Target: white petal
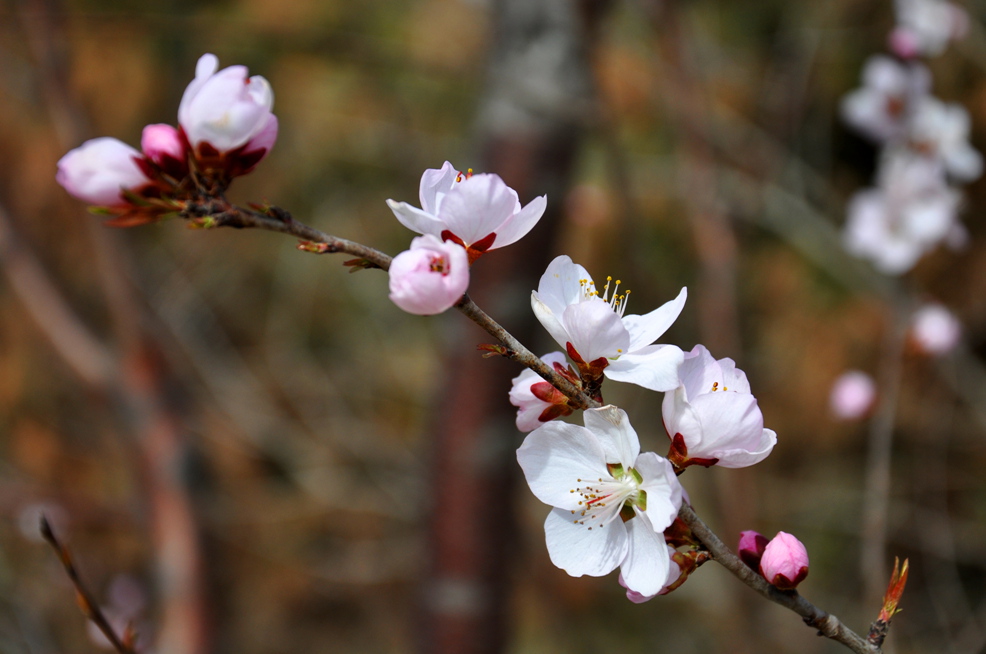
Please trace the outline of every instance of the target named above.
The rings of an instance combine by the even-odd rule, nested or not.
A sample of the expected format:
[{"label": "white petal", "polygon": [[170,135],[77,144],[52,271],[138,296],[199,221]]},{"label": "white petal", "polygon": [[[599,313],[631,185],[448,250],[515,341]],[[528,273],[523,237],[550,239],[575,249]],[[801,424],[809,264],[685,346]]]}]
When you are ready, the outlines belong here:
[{"label": "white petal", "polygon": [[598,298],[567,306],[561,316],[561,322],[572,344],[584,361],[589,362],[601,357],[614,358],[627,354],[629,346],[629,335],[620,318],[605,301]]},{"label": "white petal", "polygon": [[561,509],[553,509],[545,521],[546,544],[552,563],[573,576],[602,576],[614,570],[626,557],[628,546],[627,530],[622,520],[616,519],[604,527],[590,530],[585,526],[577,524],[569,511]]},{"label": "white petal", "polygon": [[546,196],[541,195],[529,203],[519,212],[505,222],[497,231],[497,235],[492,248],[497,248],[512,244],[524,236],[535,226],[542,216],[546,208]]},{"label": "white petal", "polygon": [[543,326],[561,347],[566,347],[566,343],[571,340],[566,329],[560,320],[561,312],[555,313],[542,299],[537,291],[532,291],[531,302],[534,313]]},{"label": "white petal", "polygon": [[728,391],[705,394],[692,399],[689,403],[700,419],[700,443],[695,443],[694,450],[692,439],[697,435],[682,432],[689,447],[689,456],[697,458],[717,458],[725,451],[736,450],[757,451],[762,447],[763,429],[763,418],[754,396],[749,394]]},{"label": "white petal", "polygon": [[627,588],[645,596],[656,595],[663,587],[667,579],[670,566],[670,557],[662,532],[656,532],[645,515],[638,510],[637,516],[625,523],[629,544],[626,556],[621,566],[621,573]]},{"label": "white petal", "polygon": [[541,501],[552,506],[571,510],[578,507],[581,495],[570,492],[580,485],[578,480],[613,479],[606,468],[604,451],[598,440],[588,429],[562,422],[549,422],[530,433],[517,452],[517,458],[532,491]]},{"label": "white petal", "polygon": [[442,233],[445,229],[445,224],[436,217],[428,213],[410,205],[405,202],[397,202],[388,198],[387,203],[399,221],[406,227],[420,234],[431,234],[440,238]]},{"label": "white petal", "polygon": [[679,294],[675,299],[644,315],[632,315],[623,317],[623,322],[630,335],[629,351],[633,352],[652,343],[665,333],[681,313],[687,297],[687,288],[682,288]]},{"label": "white petal", "polygon": [[759,445],[751,450],[744,449],[730,450],[721,450],[718,456],[719,460],[716,465],[726,468],[737,468],[746,467],[758,463],[767,457],[771,452],[776,443],[776,433],[772,430],[764,428]]},{"label": "white petal", "polygon": [[538,287],[538,295],[543,303],[551,309],[559,317],[568,305],[580,302],[583,295],[581,280],[593,281],[587,271],[580,265],[576,264],[566,255],[561,255],[551,262],[540,279]]},{"label": "white petal", "polygon": [[647,503],[646,514],[653,528],[661,533],[673,522],[681,507],[682,501],[682,487],[669,461],[652,452],[645,452],[639,456],[633,467],[638,472],[644,480],[640,488],[647,492]]},{"label": "white petal", "polygon": [[451,163],[446,161],[440,169],[427,169],[422,175],[419,187],[419,197],[421,204],[421,208],[425,213],[436,214],[438,209],[437,193],[447,193],[452,187],[458,173]]},{"label": "white petal", "polygon": [[643,348],[612,361],[604,371],[606,377],[615,381],[633,383],[654,391],[663,392],[676,388],[679,382],[679,367],[684,359],[684,354],[678,347],[670,345],[655,345]]},{"label": "white petal", "polygon": [[597,409],[585,410],[583,418],[586,427],[595,435],[603,449],[606,463],[621,463],[625,469],[632,467],[637,459],[640,451],[639,440],[637,435],[630,423],[627,414],[622,410],[611,404]]},{"label": "white petal", "polygon": [[467,245],[478,241],[497,231],[501,225],[519,209],[519,203],[516,192],[507,186],[497,174],[480,174],[456,183],[442,200],[438,215],[452,233],[459,237]]}]

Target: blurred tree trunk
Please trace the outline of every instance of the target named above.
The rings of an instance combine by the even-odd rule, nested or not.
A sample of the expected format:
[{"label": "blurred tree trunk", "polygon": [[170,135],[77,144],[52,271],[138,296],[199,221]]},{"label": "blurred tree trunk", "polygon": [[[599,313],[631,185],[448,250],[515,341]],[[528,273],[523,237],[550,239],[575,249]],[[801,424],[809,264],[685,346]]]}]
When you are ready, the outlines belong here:
[{"label": "blurred tree trunk", "polygon": [[[518,243],[484,256],[473,268],[470,295],[525,344],[531,344],[535,324],[528,297],[554,252],[551,245],[560,224],[562,207],[583,132],[594,106],[589,60],[597,24],[610,3],[566,0],[501,0],[493,4],[494,30],[487,87],[479,108],[478,141],[482,171],[497,173],[518,192],[523,205],[539,194],[548,194],[548,210],[533,231]],[[491,654],[504,651],[509,636],[510,566],[516,539],[512,496],[518,474],[514,453],[521,437],[514,424],[515,411],[507,399],[511,379],[521,370],[508,361],[482,359],[474,345],[491,340],[484,333],[466,324],[449,342],[443,395],[433,422],[429,573],[425,581],[420,651],[430,654]]]}]

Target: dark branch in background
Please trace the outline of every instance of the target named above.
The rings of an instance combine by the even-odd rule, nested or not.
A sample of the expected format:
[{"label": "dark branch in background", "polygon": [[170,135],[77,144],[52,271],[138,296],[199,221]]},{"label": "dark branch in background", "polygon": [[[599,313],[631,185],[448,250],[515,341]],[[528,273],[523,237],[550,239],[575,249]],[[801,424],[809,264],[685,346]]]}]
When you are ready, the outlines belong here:
[{"label": "dark branch in background", "polygon": [[[188,206],[185,213],[193,218],[193,224],[210,227],[258,228],[290,235],[303,240],[300,249],[320,253],[346,253],[367,261],[380,269],[389,270],[392,257],[373,248],[345,239],[330,235],[295,220],[286,211],[271,207],[263,212],[215,202],[205,205]],[[531,369],[567,396],[581,409],[597,407],[601,405],[576,387],[546,364],[481,309],[467,294],[454,306],[508,349],[504,356]]]},{"label": "dark branch in background", "polygon": [[134,635],[128,626],[123,636],[118,636],[101,610],[98,604],[84,584],[73,562],[69,550],[58,540],[46,518],[42,516],[40,520],[40,533],[55,551],[76,591],[77,601],[85,617],[93,623],[107,639],[118,654],[136,654],[133,644]]},{"label": "dark branch in background", "polygon": [[745,584],[766,598],[801,615],[807,625],[818,630],[819,634],[841,643],[858,654],[875,654],[881,652],[880,648],[870,643],[843,624],[838,618],[815,606],[795,591],[780,591],[735,555],[698,516],[689,505],[684,504],[678,515],[691,529],[696,538],[705,546],[714,559]]}]

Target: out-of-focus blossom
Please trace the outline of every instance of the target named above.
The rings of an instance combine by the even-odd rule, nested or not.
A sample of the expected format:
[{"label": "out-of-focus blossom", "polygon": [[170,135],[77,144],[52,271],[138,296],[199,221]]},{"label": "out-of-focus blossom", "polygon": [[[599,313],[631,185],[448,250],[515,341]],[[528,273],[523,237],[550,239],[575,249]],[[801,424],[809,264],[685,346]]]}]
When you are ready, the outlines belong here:
[{"label": "out-of-focus blossom", "polygon": [[940,304],[935,303],[923,306],[914,314],[911,324],[911,336],[913,341],[921,351],[931,355],[941,355],[949,352],[955,347],[961,336],[962,331],[960,323],[953,313]]},{"label": "out-of-focus blossom", "polygon": [[156,165],[165,173],[171,176],[177,181],[181,181],[188,172],[188,165],[186,145],[178,129],[170,125],[164,124],[153,124],[145,126],[142,133],[141,148],[145,157]]},{"label": "out-of-focus blossom", "polygon": [[471,263],[487,251],[514,243],[528,233],[540,219],[546,207],[546,196],[539,196],[522,208],[517,193],[496,174],[461,174],[447,160],[441,169],[427,169],[422,176],[419,190],[420,208],[388,199],[387,203],[401,223],[413,231],[423,234],[431,234],[444,240],[451,240],[467,248]]},{"label": "out-of-focus blossom", "polygon": [[585,428],[556,421],[547,423],[530,433],[518,451],[517,457],[532,491],[541,501],[553,507],[545,522],[546,542],[552,563],[574,576],[602,576],[620,567],[626,588],[644,596],[654,596],[665,586],[670,572],[670,555],[662,533],[674,520],[682,501],[681,487],[669,462],[653,452],[640,453],[639,441],[624,411],[610,405],[584,412]]},{"label": "out-of-focus blossom", "polygon": [[[219,71],[218,58],[212,54],[205,54],[197,61],[195,78],[187,87],[180,102],[177,119],[193,149],[206,143],[219,152],[227,152],[249,144],[251,140],[263,135],[265,147],[269,148],[273,141],[269,133],[273,124],[276,131],[276,119],[271,112],[274,98],[272,89],[266,79],[259,75],[248,77],[248,69],[244,66],[231,66]],[[249,147],[245,150],[259,149]]]},{"label": "out-of-focus blossom", "polygon": [[935,56],[942,53],[950,40],[961,38],[967,32],[969,19],[964,9],[950,2],[943,0],[896,0],[897,25],[890,36],[890,48],[899,56],[906,58],[921,56]]},{"label": "out-of-focus blossom", "polygon": [[868,58],[863,71],[863,85],[845,96],[841,104],[841,112],[847,123],[867,136],[878,141],[887,141],[902,134],[905,130],[909,108],[928,95],[931,83],[930,73],[924,66],[917,64],[902,64],[886,56],[879,55]]},{"label": "out-of-focus blossom", "polygon": [[532,307],[538,319],[555,340],[566,349],[585,377],[607,377],[616,381],[629,382],[657,391],[671,390],[678,385],[677,369],[683,359],[681,349],[671,345],[652,345],[670,326],[682,311],[687,295],[686,289],[682,289],[677,298],[644,315],[625,315],[629,292],[619,293],[619,279],[610,290],[611,278],[600,294],[586,270],[564,255],[553,260],[540,279],[538,290],[532,293]]},{"label": "out-of-focus blossom", "polygon": [[110,207],[121,207],[129,204],[124,193],[128,191],[136,193],[143,187],[152,183],[139,163],[142,159],[141,153],[118,139],[107,137],[102,137],[87,141],[62,157],[57,164],[56,180],[73,196],[92,205]]},{"label": "out-of-focus blossom", "polygon": [[413,239],[410,249],[393,257],[389,271],[390,299],[402,309],[410,313],[420,315],[431,315],[443,312],[454,305],[467,290],[469,282],[469,270],[466,252],[460,245],[449,241],[444,243],[430,234]]},{"label": "out-of-focus blossom", "polygon": [[[532,370],[526,368],[512,380],[512,387],[509,393],[509,401],[518,408],[516,423],[518,429],[523,432],[528,432],[555,418],[571,414],[573,410],[568,404],[568,398]],[[571,375],[564,353],[553,352],[540,357],[543,361],[561,374]]]},{"label": "out-of-focus blossom", "polygon": [[949,174],[962,181],[971,181],[976,179],[982,174],[983,166],[982,156],[969,144],[970,120],[968,112],[962,106],[952,103],[946,103],[934,97],[928,96],[921,99],[917,104],[909,126],[909,136],[914,147],[920,152],[940,159]]},{"label": "out-of-focus blossom", "polygon": [[858,370],[850,370],[839,376],[834,383],[830,392],[829,403],[830,409],[834,416],[843,420],[855,420],[867,414],[873,405],[876,395],[876,384],[870,375]]},{"label": "out-of-focus blossom", "polygon": [[806,549],[802,543],[794,536],[785,532],[780,532],[766,545],[760,563],[760,573],[768,582],[782,590],[791,590],[807,577],[809,569],[809,561]]},{"label": "out-of-focus blossom", "polygon": [[760,562],[765,548],[768,542],[768,539],[756,531],[749,530],[741,532],[737,550],[738,555],[745,564],[754,570],[759,570]]},{"label": "out-of-focus blossom", "polygon": [[851,199],[847,211],[848,217],[844,233],[844,244],[850,253],[870,260],[878,270],[887,274],[901,274],[911,269],[923,255],[948,236],[955,222],[961,197],[959,193],[945,184],[940,164],[927,158],[896,152],[887,153],[881,165],[880,187],[857,192]]},{"label": "out-of-focus blossom", "polygon": [[662,406],[664,423],[672,445],[668,458],[679,468],[695,465],[735,468],[750,466],[761,461],[769,455],[776,442],[776,433],[763,427],[763,417],[745,375],[729,357],[716,361],[704,346],[696,345],[691,352],[686,354],[679,370],[680,383],[676,389],[665,394]]}]

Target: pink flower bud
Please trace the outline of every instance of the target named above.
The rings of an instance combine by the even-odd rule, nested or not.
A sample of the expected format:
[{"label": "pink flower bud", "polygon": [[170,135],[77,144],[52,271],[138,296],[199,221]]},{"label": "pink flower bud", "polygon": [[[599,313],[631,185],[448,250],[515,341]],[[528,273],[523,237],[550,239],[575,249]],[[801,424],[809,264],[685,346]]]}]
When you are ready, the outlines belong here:
[{"label": "pink flower bud", "polygon": [[[195,78],[186,89],[179,106],[178,119],[193,149],[206,142],[219,153],[231,151],[246,144],[271,128],[273,93],[268,81],[260,76],[248,77],[248,69],[243,66],[231,66],[218,72],[218,58],[212,54],[205,54],[198,60]],[[264,147],[269,150],[276,135],[276,120],[273,125],[273,135],[266,134]]]},{"label": "pink flower bud", "polygon": [[125,190],[135,190],[151,182],[138,163],[142,158],[141,153],[115,138],[103,137],[90,140],[63,156],[58,162],[56,179],[71,195],[92,205],[112,207],[124,206],[128,203],[121,192]]},{"label": "pink flower bud", "polygon": [[876,397],[876,385],[873,379],[863,371],[851,370],[841,375],[834,383],[829,398],[830,408],[835,417],[844,420],[855,420],[865,415],[870,409]]},{"label": "pink flower bud", "polygon": [[912,318],[911,331],[912,340],[921,351],[930,355],[942,355],[952,350],[957,344],[961,336],[961,326],[957,318],[943,306],[938,304],[928,304],[919,309]]},{"label": "pink flower bud", "polygon": [[809,561],[807,552],[803,544],[795,537],[785,532],[779,532],[765,547],[760,563],[760,573],[767,581],[782,590],[791,590],[807,577],[809,569]]},{"label": "pink flower bud", "polygon": [[450,241],[442,242],[431,234],[412,239],[411,249],[394,256],[389,272],[390,299],[399,307],[407,312],[419,315],[430,315],[440,313],[453,306],[466,291],[469,281],[468,257],[464,248]]},{"label": "pink flower bud", "polygon": [[769,540],[759,533],[751,530],[741,532],[738,548],[738,554],[741,559],[746,565],[755,570],[759,570],[760,562],[765,548]]},{"label": "pink flower bud", "polygon": [[[518,429],[523,432],[528,432],[555,418],[571,414],[572,410],[568,405],[568,398],[532,370],[526,369],[512,380],[512,387],[509,393],[509,402],[518,408],[516,423]],[[560,372],[567,371],[565,354],[559,352],[552,352],[540,358]]]},{"label": "pink flower bud", "polygon": [[141,148],[145,156],[160,166],[166,157],[183,162],[185,158],[185,147],[177,129],[171,125],[163,124],[146,125],[142,133]]}]

